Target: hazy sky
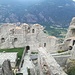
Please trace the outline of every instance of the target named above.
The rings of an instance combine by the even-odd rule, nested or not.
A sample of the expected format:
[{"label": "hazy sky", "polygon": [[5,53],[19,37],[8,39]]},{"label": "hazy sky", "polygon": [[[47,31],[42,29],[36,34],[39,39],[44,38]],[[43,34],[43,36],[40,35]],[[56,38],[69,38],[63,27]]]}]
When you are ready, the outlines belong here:
[{"label": "hazy sky", "polygon": [[72,0],[74,1],[75,1],[75,0]]},{"label": "hazy sky", "polygon": [[43,0],[17,0],[15,1],[27,2],[38,2]]},{"label": "hazy sky", "polygon": [[39,0],[17,0],[20,1],[41,1]]},{"label": "hazy sky", "polygon": [[21,2],[26,3],[30,3],[28,4],[32,3],[35,3],[40,2],[45,0],[8,0],[5,2],[5,0],[0,0],[0,3],[9,3],[7,2],[13,3],[14,2],[18,2],[23,3]]},{"label": "hazy sky", "polygon": [[29,5],[37,3],[44,1],[45,0],[10,0],[4,1],[6,0],[0,0],[0,4],[11,4],[18,3],[16,4],[20,3],[24,4],[23,3],[26,5]]},{"label": "hazy sky", "polygon": [[[34,2],[43,1],[41,0],[7,0],[7,2],[10,1],[8,2],[12,1],[16,1],[25,2]],[[0,0],[1,1],[6,1],[4,0]]]},{"label": "hazy sky", "polygon": [[30,2],[28,3],[35,2],[40,2],[44,0],[18,0],[16,1],[25,2]]}]

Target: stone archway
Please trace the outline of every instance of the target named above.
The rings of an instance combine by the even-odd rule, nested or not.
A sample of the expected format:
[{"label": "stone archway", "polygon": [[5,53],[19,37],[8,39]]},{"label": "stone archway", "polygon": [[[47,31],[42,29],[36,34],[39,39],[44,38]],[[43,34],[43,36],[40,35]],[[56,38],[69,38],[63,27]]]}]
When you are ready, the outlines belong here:
[{"label": "stone archway", "polygon": [[26,46],[26,52],[27,54],[29,49],[30,51],[30,46]]}]

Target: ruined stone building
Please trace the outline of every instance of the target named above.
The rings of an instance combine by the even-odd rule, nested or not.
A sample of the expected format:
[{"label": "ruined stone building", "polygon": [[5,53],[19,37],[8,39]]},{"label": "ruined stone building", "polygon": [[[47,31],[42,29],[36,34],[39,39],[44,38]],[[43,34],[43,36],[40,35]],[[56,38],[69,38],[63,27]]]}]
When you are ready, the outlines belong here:
[{"label": "ruined stone building", "polygon": [[55,44],[56,44],[58,39],[56,37],[47,35],[48,34],[44,33],[44,27],[38,24],[29,25],[25,23],[21,24],[18,26],[14,23],[15,24],[8,23],[7,24],[1,25],[0,28],[0,46],[1,50],[3,48],[9,48],[22,47],[26,47],[27,51],[29,49],[34,51],[35,50],[39,47],[42,46],[42,47],[46,47],[47,49],[48,50],[52,50],[50,49],[54,48]]},{"label": "ruined stone building", "polygon": [[[44,28],[44,27],[38,24],[31,24],[29,25],[25,23],[21,24],[18,26],[14,23],[13,24],[9,23],[7,23],[5,24],[0,26],[0,49],[9,48],[26,47],[25,48],[21,61],[21,64],[19,69],[21,70],[19,71],[25,75],[28,75],[27,69],[28,71],[29,69],[32,75],[37,75],[35,70],[35,66],[34,65],[30,59],[31,59],[29,54],[28,55],[27,53],[29,53],[28,51],[29,49],[31,55],[32,50],[33,51],[36,52],[39,47],[45,48],[49,51],[51,52],[52,50],[52,53],[54,49],[55,51],[55,45],[57,44],[58,40],[57,38],[53,36],[49,36],[49,35],[45,33]],[[10,59],[9,58],[9,57],[7,58],[6,59],[8,59],[11,61],[12,57],[11,56]],[[11,67],[12,65],[12,64],[14,65],[16,64],[13,64],[12,62]],[[1,54],[0,54],[1,56],[3,55]],[[2,56],[4,57],[6,55]],[[4,59],[5,61],[5,57]],[[7,54],[6,56],[7,57]],[[2,59],[1,60],[2,62]],[[24,53],[27,52],[25,53],[27,54]]]},{"label": "ruined stone building", "polygon": [[[74,65],[72,62],[72,60],[75,64],[75,19],[74,17],[71,22],[66,36],[63,42],[63,43],[58,44],[58,39],[56,37],[47,35],[44,30],[44,27],[38,24],[31,24],[29,25],[25,23],[21,24],[18,27],[15,23],[13,24],[10,23],[0,26],[0,47],[1,49],[6,48],[12,48],[21,47],[25,47],[22,57],[19,67],[19,69],[18,73],[20,73],[24,75],[28,75],[30,74],[33,75],[67,75],[63,70],[63,69],[68,68],[73,64]],[[62,50],[65,52],[59,53],[58,54],[59,49],[61,52]],[[36,50],[39,53],[35,54]],[[34,54],[30,53],[33,52],[34,52]],[[28,74],[28,71],[30,73]]]},{"label": "ruined stone building", "polygon": [[14,75],[12,71],[11,65],[9,60],[5,60],[1,66],[0,64],[0,75]]},{"label": "ruined stone building", "polygon": [[[66,68],[67,69],[75,65],[75,31],[74,33],[75,26],[74,28],[75,22],[75,18],[73,18],[68,30],[67,34],[63,42],[64,43],[58,44],[59,43],[54,43],[54,46],[53,43],[55,37],[44,35],[46,36],[44,37],[48,36],[46,37],[50,39],[50,42],[47,38],[47,41],[46,38],[44,40],[43,36],[40,40],[40,42],[43,38],[43,41],[41,45],[35,48],[37,49],[39,54],[38,55],[37,60],[38,58],[38,62],[39,74],[37,75],[68,75],[62,70]],[[26,58],[24,55],[24,59],[23,57],[24,61],[24,63],[27,63],[26,62]],[[24,71],[25,73],[24,68],[22,68],[21,69],[22,71],[20,72],[24,73]],[[48,46],[44,47],[44,42],[46,41],[46,45]],[[58,54],[59,49],[61,52],[63,50],[65,52],[59,53]],[[31,62],[33,61],[27,60]],[[27,59],[30,59],[30,55],[29,58]],[[33,66],[29,67],[32,68],[32,67]],[[26,65],[24,64],[24,66],[23,67]],[[35,66],[34,68],[36,69]],[[52,44],[51,42],[52,40]],[[55,53],[52,53],[53,52]]]}]

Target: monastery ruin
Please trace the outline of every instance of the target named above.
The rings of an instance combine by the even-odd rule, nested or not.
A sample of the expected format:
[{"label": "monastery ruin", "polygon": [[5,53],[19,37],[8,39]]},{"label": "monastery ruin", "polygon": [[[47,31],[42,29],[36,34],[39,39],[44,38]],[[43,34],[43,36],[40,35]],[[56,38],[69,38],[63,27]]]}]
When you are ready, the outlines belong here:
[{"label": "monastery ruin", "polygon": [[44,33],[44,27],[38,24],[30,25],[24,23],[19,26],[16,26],[16,24],[8,24],[10,23],[0,26],[0,47],[1,49],[6,48],[11,48],[22,47],[26,47],[26,49],[30,49],[31,50],[36,51],[38,47],[43,46],[41,47],[46,47],[47,49],[48,50],[49,50],[54,47],[57,42],[57,38],[53,36],[50,36]]},{"label": "monastery ruin", "polygon": [[[17,73],[19,74],[26,75],[30,75],[28,74],[33,75],[67,75],[65,70],[66,70],[71,67],[75,65],[74,62],[75,64],[75,17],[74,17],[71,22],[67,33],[65,38],[63,42],[64,43],[59,43],[58,40],[59,39],[53,36],[49,36],[44,30],[44,27],[38,24],[28,24],[24,23],[19,25],[16,25],[14,22],[13,24],[9,23],[0,26],[0,49],[8,48],[12,48],[25,47],[22,57],[19,67],[19,69]],[[60,54],[59,52],[60,50]],[[33,52],[35,53],[32,53]]]}]

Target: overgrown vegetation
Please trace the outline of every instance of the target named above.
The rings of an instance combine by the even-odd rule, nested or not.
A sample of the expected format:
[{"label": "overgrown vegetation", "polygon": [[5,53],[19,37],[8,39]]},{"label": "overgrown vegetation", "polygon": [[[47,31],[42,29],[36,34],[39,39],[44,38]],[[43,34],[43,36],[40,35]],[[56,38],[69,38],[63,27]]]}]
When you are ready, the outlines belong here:
[{"label": "overgrown vegetation", "polygon": [[22,54],[23,54],[24,48],[12,48],[10,49],[0,49],[0,52],[18,52],[18,57],[19,59],[17,61],[17,66],[18,66],[21,60]]},{"label": "overgrown vegetation", "polygon": [[68,68],[67,74],[70,75],[75,75],[75,66],[73,68],[72,66],[69,70]]},{"label": "overgrown vegetation", "polygon": [[65,51],[65,50],[59,50],[58,53],[66,52]]},{"label": "overgrown vegetation", "polygon": [[38,54],[38,52],[31,52],[31,54]]}]

